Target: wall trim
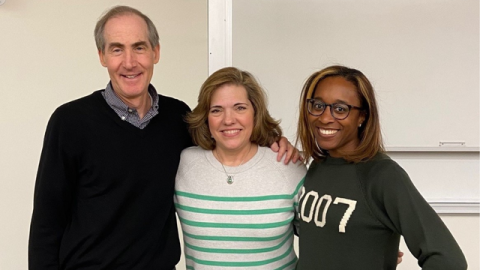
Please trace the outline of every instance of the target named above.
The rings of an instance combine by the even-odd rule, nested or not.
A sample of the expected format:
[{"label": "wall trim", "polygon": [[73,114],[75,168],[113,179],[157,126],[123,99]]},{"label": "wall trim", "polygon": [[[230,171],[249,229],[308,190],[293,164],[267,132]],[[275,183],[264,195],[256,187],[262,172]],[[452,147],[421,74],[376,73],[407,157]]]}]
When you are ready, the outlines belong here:
[{"label": "wall trim", "polygon": [[429,202],[429,203],[435,211],[439,214],[480,214],[480,202],[444,202],[437,201],[433,202]]}]

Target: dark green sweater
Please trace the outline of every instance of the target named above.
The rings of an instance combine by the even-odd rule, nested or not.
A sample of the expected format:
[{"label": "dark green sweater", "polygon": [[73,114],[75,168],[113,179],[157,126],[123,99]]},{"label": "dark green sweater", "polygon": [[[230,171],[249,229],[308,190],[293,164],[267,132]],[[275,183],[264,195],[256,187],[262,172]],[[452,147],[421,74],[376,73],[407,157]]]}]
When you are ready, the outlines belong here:
[{"label": "dark green sweater", "polygon": [[96,269],[132,270],[137,269],[172,269],[179,260],[180,250],[173,204],[174,183],[181,151],[192,144],[183,117],[189,109],[187,105],[175,99],[159,95],[159,112],[143,130],[121,120],[107,104],[100,90],[88,96],[61,106],[52,115],[47,128],[36,181],[33,212],[29,243],[29,270],[44,269]]},{"label": "dark green sweater", "polygon": [[300,258],[297,269],[304,270],[312,269],[339,270],[379,270],[396,269],[397,256],[400,236],[403,235],[410,251],[418,259],[418,263],[423,269],[440,270],[467,269],[465,257],[452,235],[439,217],[416,189],[406,173],[400,166],[384,154],[378,154],[373,160],[356,164],[348,163],[342,159],[327,157],[324,161],[311,163],[304,184],[304,192],[300,201],[300,237],[299,246]]}]

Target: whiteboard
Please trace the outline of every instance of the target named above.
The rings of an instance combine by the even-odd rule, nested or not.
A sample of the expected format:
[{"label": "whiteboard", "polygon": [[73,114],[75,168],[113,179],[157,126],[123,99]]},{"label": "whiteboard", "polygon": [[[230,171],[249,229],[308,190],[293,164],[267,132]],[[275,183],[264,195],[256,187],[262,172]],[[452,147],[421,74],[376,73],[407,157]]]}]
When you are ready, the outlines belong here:
[{"label": "whiteboard", "polygon": [[479,147],[479,1],[428,0],[424,1],[404,0],[387,1],[323,0],[261,0],[253,1],[233,0],[232,17],[232,65],[251,72],[256,76],[267,91],[270,111],[275,118],[282,120],[282,127],[289,140],[295,139],[300,91],[307,77],[315,71],[334,64],[340,64],[361,70],[371,81],[376,91],[379,105],[382,130],[387,147],[438,147],[441,142],[461,142],[468,147]]},{"label": "whiteboard", "polygon": [[295,138],[298,113],[298,100],[303,83],[310,74],[331,64],[342,64],[364,71],[376,89],[383,133],[389,155],[405,169],[419,190],[438,213],[480,213],[479,87],[479,3],[471,0],[458,2],[429,0],[418,3],[414,1],[363,1],[359,3],[351,0],[337,1],[314,0],[259,0],[254,2],[242,0],[209,0],[209,74],[224,66],[235,66],[253,73],[264,87],[269,97],[269,110],[274,117],[283,120],[281,124],[285,134],[292,142]]}]

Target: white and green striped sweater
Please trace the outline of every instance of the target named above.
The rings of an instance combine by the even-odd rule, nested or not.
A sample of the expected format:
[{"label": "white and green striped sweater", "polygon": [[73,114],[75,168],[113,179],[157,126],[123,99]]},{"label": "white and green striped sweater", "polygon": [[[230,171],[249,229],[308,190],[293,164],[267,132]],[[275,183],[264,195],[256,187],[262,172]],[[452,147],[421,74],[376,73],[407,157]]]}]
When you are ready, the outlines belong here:
[{"label": "white and green striped sweater", "polygon": [[243,165],[236,167],[225,167],[228,173],[234,176],[234,184],[227,184],[227,177],[221,165],[210,151],[203,150],[197,146],[183,150],[176,179],[175,194],[175,204],[182,227],[184,239],[184,247],[187,269],[294,269],[297,259],[293,247],[293,225],[296,221],[296,210],[306,170],[305,166],[301,163],[285,165],[276,161],[276,153],[265,147],[259,147],[255,156]]}]

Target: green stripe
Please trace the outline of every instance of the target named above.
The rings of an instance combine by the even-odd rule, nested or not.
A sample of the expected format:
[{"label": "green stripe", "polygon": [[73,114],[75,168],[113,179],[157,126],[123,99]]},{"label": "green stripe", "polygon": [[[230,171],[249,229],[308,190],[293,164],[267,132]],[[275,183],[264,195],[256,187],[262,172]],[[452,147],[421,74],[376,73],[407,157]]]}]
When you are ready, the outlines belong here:
[{"label": "green stripe", "polygon": [[200,235],[196,235],[188,233],[184,231],[183,234],[184,235],[191,238],[199,240],[221,241],[262,241],[260,242],[266,241],[270,241],[277,240],[285,236],[288,232],[286,232],[280,235],[269,237],[248,237],[226,236],[216,236]]},{"label": "green stripe", "polygon": [[238,223],[219,223],[205,222],[201,222],[193,221],[185,219],[179,217],[180,221],[185,224],[188,225],[197,227],[218,228],[228,228],[251,229],[266,229],[279,227],[287,225],[293,220],[293,217],[287,220],[279,222],[269,223],[250,224],[250,223],[246,224]]},{"label": "green stripe", "polygon": [[183,210],[190,212],[207,214],[226,215],[256,215],[269,214],[289,212],[293,212],[293,207],[278,208],[266,209],[244,210],[235,210],[213,209],[209,209],[192,207],[179,204],[175,202],[175,208]]},{"label": "green stripe", "polygon": [[282,234],[277,236],[267,237],[248,237],[226,236],[217,236],[197,235],[191,234],[184,231],[183,230],[183,235],[191,238],[199,240],[220,241],[255,241],[260,242],[277,240],[284,237],[284,236],[290,232],[291,231],[288,231]]},{"label": "green stripe", "polygon": [[301,187],[302,187],[305,180],[305,176],[306,177],[305,175],[300,182],[298,184],[293,194],[294,195],[298,194],[299,191]]},{"label": "green stripe", "polygon": [[292,266],[291,265],[296,263],[297,262],[297,258],[292,259],[291,261],[284,265],[280,267],[275,269],[276,270],[282,270],[288,267],[288,266]]},{"label": "green stripe", "polygon": [[221,249],[215,248],[208,248],[196,246],[190,244],[185,241],[185,246],[191,249],[198,251],[210,253],[220,253],[225,254],[223,253],[236,254],[251,254],[269,252],[276,250],[277,250],[287,242],[292,236],[293,238],[293,232],[291,229],[287,231],[291,233],[286,237],[278,244],[274,246],[266,248],[254,249],[233,249],[219,248]]},{"label": "green stripe", "polygon": [[284,199],[292,199],[294,194],[290,195],[286,194],[274,195],[261,196],[247,197],[233,197],[213,196],[203,195],[191,193],[180,191],[175,191],[176,195],[179,196],[187,197],[200,200],[219,201],[237,202],[258,201],[275,200]]},{"label": "green stripe", "polygon": [[292,252],[293,246],[293,244],[285,253],[277,257],[270,259],[261,261],[241,262],[233,262],[213,261],[201,260],[189,255],[186,255],[185,257],[199,264],[215,266],[234,267],[244,267],[259,266],[268,264],[273,262],[278,261],[286,257]]}]

